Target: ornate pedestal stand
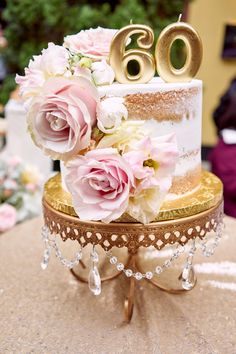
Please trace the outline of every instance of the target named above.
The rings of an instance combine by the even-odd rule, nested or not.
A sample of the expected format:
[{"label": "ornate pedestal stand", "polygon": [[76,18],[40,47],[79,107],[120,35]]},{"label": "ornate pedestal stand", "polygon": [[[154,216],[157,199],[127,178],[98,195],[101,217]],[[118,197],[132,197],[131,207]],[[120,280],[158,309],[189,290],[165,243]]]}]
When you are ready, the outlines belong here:
[{"label": "ornate pedestal stand", "polygon": [[[135,281],[145,279],[162,290],[175,294],[191,290],[196,284],[196,278],[192,263],[196,248],[195,241],[198,237],[201,241],[201,248],[205,256],[211,256],[217,246],[222,233],[223,219],[222,185],[218,178],[207,172],[203,172],[201,188],[185,200],[178,201],[178,209],[173,206],[162,208],[156,221],[146,225],[133,222],[115,222],[108,224],[97,222],[88,222],[79,220],[76,216],[68,194],[62,190],[57,176],[49,180],[45,186],[44,198],[43,202],[45,225],[42,233],[45,244],[44,258],[41,265],[44,270],[47,266],[52,247],[54,248],[56,255],[64,265],[71,269],[72,274],[80,281],[89,282],[80,276],[74,266],[86,267],[82,260],[82,249],[89,244],[94,245],[91,254],[91,268],[89,277],[90,289],[97,296],[101,290],[101,282],[110,280],[121,274],[125,274],[129,280],[129,290],[124,305],[126,322],[131,320],[133,311],[135,287]],[[160,250],[167,245],[175,245],[172,256],[161,265],[147,272],[143,271],[141,263],[137,263],[137,253],[141,247],[153,247]],[[162,286],[154,279],[174,262],[185,249],[185,245],[191,240],[191,244],[183,270],[179,277],[181,287],[175,288]],[[119,271],[115,275],[101,279],[97,267],[98,255],[95,248],[98,244],[105,250],[110,262]],[[69,261],[63,258],[56,241],[57,234],[65,241],[69,239],[78,241],[80,248],[73,261]],[[112,254],[113,247],[122,248],[126,246],[129,256],[126,266],[118,261],[117,257]],[[210,231],[215,231],[215,238],[210,248],[206,242],[206,236]]]}]

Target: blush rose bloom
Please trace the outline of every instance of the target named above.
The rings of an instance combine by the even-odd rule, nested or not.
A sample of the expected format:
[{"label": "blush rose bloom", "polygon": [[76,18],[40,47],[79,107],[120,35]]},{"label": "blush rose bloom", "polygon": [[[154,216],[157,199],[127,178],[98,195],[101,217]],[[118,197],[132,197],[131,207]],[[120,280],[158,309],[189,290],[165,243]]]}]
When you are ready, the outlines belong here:
[{"label": "blush rose bloom", "polygon": [[43,86],[46,80],[51,77],[67,75],[69,73],[68,69],[69,65],[68,61],[69,57],[69,52],[64,47],[49,43],[47,49],[43,49],[41,55],[35,56],[30,60],[29,65],[25,70],[25,76],[16,75],[16,83],[20,85],[20,93],[25,100],[30,98],[35,95],[39,93]]},{"label": "blush rose bloom", "polygon": [[126,211],[128,204],[130,192],[134,185],[134,179],[132,171],[128,164],[118,153],[116,149],[110,148],[106,149],[97,149],[90,151],[84,155],[70,161],[67,165],[67,173],[65,179],[66,184],[68,189],[72,195],[73,205],[78,216],[83,220],[100,220],[107,223],[120,217]]},{"label": "blush rose bloom", "polygon": [[118,30],[112,29],[108,29],[99,27],[95,29],[92,28],[88,30],[83,30],[78,33],[73,35],[69,35],[64,38],[64,47],[68,48],[71,52],[78,53],[82,54],[82,55],[87,57],[99,59],[106,58],[109,56],[111,42],[113,37]]},{"label": "blush rose bloom", "polygon": [[62,77],[58,78],[52,78],[45,82],[41,96],[40,94],[33,100],[27,116],[29,130],[36,145],[42,149],[45,153],[54,159],[58,159],[67,160],[89,146],[91,137],[91,132],[93,127],[96,123],[96,108],[98,100],[98,93],[96,87],[87,79],[83,77],[68,79]]},{"label": "blush rose bloom", "polygon": [[12,206],[6,203],[5,203],[1,205],[0,206],[0,232],[4,232],[10,229],[16,224],[17,220],[17,216],[16,209]]},{"label": "blush rose bloom", "polygon": [[129,206],[127,212],[137,220],[145,224],[152,222],[159,210],[172,184],[172,178],[177,160],[178,154],[177,142],[175,134],[171,134],[154,138],[147,137],[138,142],[131,144],[129,152],[123,155],[124,159],[128,162],[132,169],[136,182],[136,188],[134,193],[130,200]]}]

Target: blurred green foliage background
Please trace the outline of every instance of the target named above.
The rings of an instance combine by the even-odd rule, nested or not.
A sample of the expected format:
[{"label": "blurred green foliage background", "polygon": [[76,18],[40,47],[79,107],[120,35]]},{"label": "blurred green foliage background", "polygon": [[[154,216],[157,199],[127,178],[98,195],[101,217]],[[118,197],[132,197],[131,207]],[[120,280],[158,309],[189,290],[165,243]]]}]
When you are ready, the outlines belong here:
[{"label": "blurred green foliage background", "polygon": [[[155,38],[157,39],[158,33],[168,24],[177,21],[179,14],[183,12],[184,6],[191,0],[133,0],[105,1],[99,0],[95,1],[75,0],[7,0],[5,9],[2,14],[2,18],[6,24],[4,34],[8,42],[8,46],[3,52],[8,71],[8,75],[2,85],[0,92],[0,102],[5,104],[9,97],[9,92],[14,89],[15,85],[14,78],[16,73],[23,73],[24,67],[28,65],[29,59],[34,55],[39,54],[42,49],[46,47],[49,41],[59,44],[61,44],[65,35],[75,33],[83,29],[100,26],[112,28],[119,28],[130,23],[131,18],[134,23],[140,23],[150,25],[155,32]],[[182,51],[181,44],[173,47],[172,56],[177,66],[181,59]]]}]

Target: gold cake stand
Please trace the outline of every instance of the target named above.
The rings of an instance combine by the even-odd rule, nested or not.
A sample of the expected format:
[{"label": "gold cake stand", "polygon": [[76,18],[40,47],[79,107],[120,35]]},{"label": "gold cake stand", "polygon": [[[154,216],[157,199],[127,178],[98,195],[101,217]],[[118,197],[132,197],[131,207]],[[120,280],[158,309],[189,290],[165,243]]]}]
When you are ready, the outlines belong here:
[{"label": "gold cake stand", "polygon": [[[155,221],[147,225],[136,222],[127,222],[127,215],[123,215],[118,222],[109,223],[82,221],[77,217],[73,207],[70,195],[63,190],[61,186],[60,174],[53,177],[45,184],[43,202],[43,208],[45,224],[52,234],[60,235],[63,241],[69,239],[78,241],[82,248],[89,244],[96,245],[100,245],[107,253],[114,247],[122,248],[126,246],[129,256],[127,264],[133,271],[137,270],[142,273],[142,266],[137,261],[137,254],[140,247],[148,247],[152,246],[158,250],[160,250],[167,245],[171,245],[176,244],[185,245],[189,240],[198,238],[202,239],[211,231],[217,231],[217,226],[223,223],[223,210],[222,183],[216,176],[203,170],[200,188],[190,195],[178,200],[178,207],[174,201],[163,204],[162,208]],[[135,277],[129,277],[129,290],[124,304],[125,318],[128,323],[131,320],[133,311],[135,287]],[[169,288],[161,285],[152,279],[146,279],[159,288],[170,293],[181,293],[188,290],[181,288]],[[77,271],[71,269],[72,274],[80,281],[87,282]],[[102,281],[107,281],[123,273],[120,271],[114,275],[102,279]],[[81,260],[80,265],[85,268],[84,264]],[[192,287],[196,285],[196,276]]]}]

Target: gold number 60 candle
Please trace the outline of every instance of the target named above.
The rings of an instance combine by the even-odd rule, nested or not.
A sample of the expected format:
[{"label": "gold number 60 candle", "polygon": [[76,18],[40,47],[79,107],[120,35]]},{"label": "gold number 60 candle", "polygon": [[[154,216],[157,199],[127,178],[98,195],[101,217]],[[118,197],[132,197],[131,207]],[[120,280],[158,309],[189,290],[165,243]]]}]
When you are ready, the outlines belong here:
[{"label": "gold number 60 candle", "polygon": [[[202,43],[200,38],[198,34],[191,26],[186,23],[182,22],[176,22],[166,27],[161,33],[159,37],[156,45],[155,54],[157,70],[162,79],[168,82],[179,82],[190,81],[196,74],[201,64],[202,56]],[[184,66],[180,69],[174,68],[171,62],[170,57],[170,53],[171,47],[173,43],[177,39],[183,40],[186,46],[187,57]]]},{"label": "gold number 60 candle", "polygon": [[[154,36],[153,32],[151,28],[145,25],[136,24],[132,24],[122,28],[121,30],[117,32],[112,41],[110,52],[110,64],[115,72],[116,80],[121,83],[145,83],[151,80],[155,73],[155,61],[153,56],[148,50],[152,47],[154,40]],[[139,49],[130,49],[126,51],[125,50],[126,45],[130,37],[135,34],[139,35],[137,42]],[[132,60],[138,61],[139,67],[139,71],[137,75],[131,75],[128,71],[128,63]]]},{"label": "gold number 60 candle", "polygon": [[[151,80],[155,73],[155,62],[156,60],[156,67],[159,75],[165,82],[179,82],[190,81],[196,74],[201,64],[202,56],[202,43],[198,34],[191,26],[186,23],[178,21],[166,27],[161,33],[157,41],[155,51],[155,59],[150,52],[154,39],[154,35],[152,29],[146,25],[134,24],[126,26],[116,33],[112,41],[110,52],[110,64],[115,72],[116,80],[121,83],[145,83]],[[175,40],[182,39],[186,46],[187,57],[184,66],[180,69],[174,68],[171,62],[170,55],[171,48]],[[135,34],[139,34],[137,42],[139,49],[130,49],[125,51],[126,45],[130,37]],[[128,71],[128,63],[132,60],[138,61],[140,71],[137,75],[131,75]]]}]

